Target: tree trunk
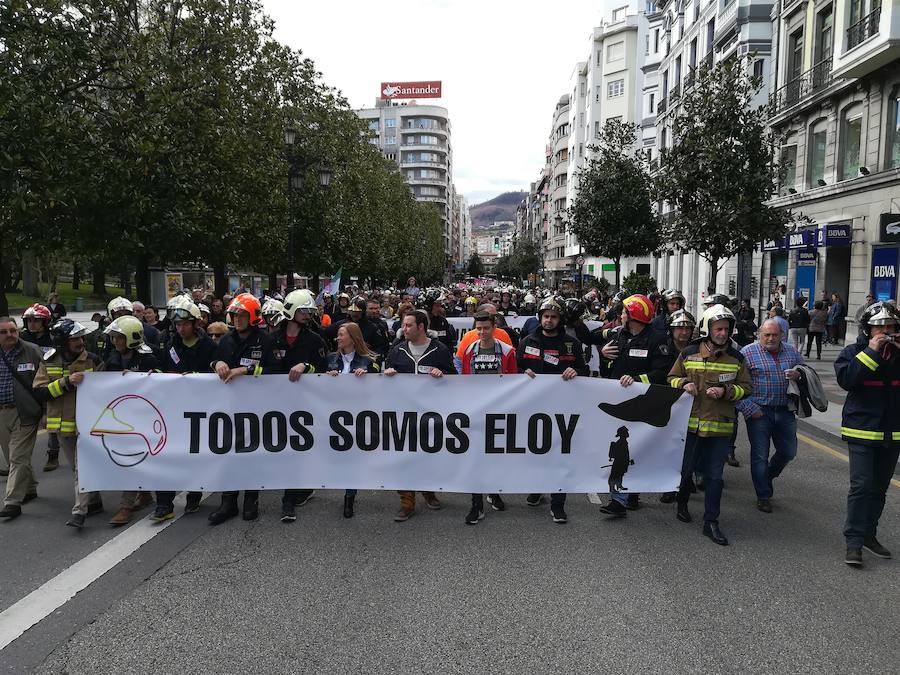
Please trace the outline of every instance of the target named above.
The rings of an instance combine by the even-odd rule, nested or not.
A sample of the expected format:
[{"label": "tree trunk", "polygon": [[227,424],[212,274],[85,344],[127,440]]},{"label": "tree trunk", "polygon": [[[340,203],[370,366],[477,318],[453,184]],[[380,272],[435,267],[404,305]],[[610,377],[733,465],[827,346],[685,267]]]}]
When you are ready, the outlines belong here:
[{"label": "tree trunk", "polygon": [[280,292],[277,276],[277,272],[270,271],[268,275],[268,282],[269,294],[270,296],[276,292]]},{"label": "tree trunk", "polygon": [[708,260],[710,264],[710,279],[707,291],[708,294],[713,294],[717,292],[716,287],[718,270],[718,260],[721,258],[715,257]]},{"label": "tree trunk", "polygon": [[35,255],[30,251],[23,251],[22,258],[22,267],[23,295],[30,296],[39,296],[38,279],[38,271],[35,265]]},{"label": "tree trunk", "polygon": [[147,304],[151,303],[149,258],[146,253],[141,252],[136,256],[135,263],[135,277],[136,295],[137,299]]},{"label": "tree trunk", "polygon": [[311,282],[313,294],[318,295],[320,288],[320,272],[316,271],[312,274]]},{"label": "tree trunk", "polygon": [[73,262],[72,283],[72,290],[80,290],[80,270],[77,262]]},{"label": "tree trunk", "polygon": [[221,299],[228,291],[228,283],[225,264],[214,264],[213,267],[214,276],[215,296]]},{"label": "tree trunk", "polygon": [[615,266],[615,287],[617,291],[621,290],[620,279],[621,272],[620,269],[620,262],[621,258],[618,257],[613,259]]},{"label": "tree trunk", "polygon": [[100,263],[95,263],[91,269],[91,273],[93,289],[92,294],[94,296],[105,299],[107,296],[105,285],[106,276],[105,267]]}]

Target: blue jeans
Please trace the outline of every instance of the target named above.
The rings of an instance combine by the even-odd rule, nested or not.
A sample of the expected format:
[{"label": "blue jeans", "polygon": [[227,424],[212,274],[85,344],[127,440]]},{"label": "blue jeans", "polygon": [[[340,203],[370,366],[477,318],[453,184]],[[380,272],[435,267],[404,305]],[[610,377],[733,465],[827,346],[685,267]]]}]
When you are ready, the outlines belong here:
[{"label": "blue jeans", "polygon": [[900,455],[900,446],[871,446],[855,443],[848,443],[849,456],[850,484],[847,501],[847,516],[844,531],[847,548],[861,548],[866,538],[876,536],[878,523],[884,507],[886,494]]},{"label": "blue jeans", "polygon": [[718,522],[723,484],[723,469],[730,450],[730,436],[716,436],[702,437],[688,431],[683,461],[681,483],[677,497],[678,504],[687,504],[690,496],[693,470],[697,470],[702,474],[705,482],[704,503],[704,522]]},{"label": "blue jeans", "polygon": [[[772,495],[770,481],[779,476],[787,464],[795,458],[797,451],[796,420],[794,413],[786,409],[764,407],[760,418],[746,418],[751,458],[751,476],[758,499],[769,499]],[[774,446],[775,451],[770,460],[769,456],[770,446]]]}]

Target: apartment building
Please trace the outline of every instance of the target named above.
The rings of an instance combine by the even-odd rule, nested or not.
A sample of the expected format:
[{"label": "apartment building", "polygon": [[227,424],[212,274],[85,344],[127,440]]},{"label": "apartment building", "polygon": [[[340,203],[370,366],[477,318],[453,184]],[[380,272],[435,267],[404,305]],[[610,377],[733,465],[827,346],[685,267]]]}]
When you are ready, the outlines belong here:
[{"label": "apartment building", "polygon": [[771,200],[771,205],[800,212],[813,221],[780,241],[765,242],[760,258],[763,300],[783,284],[790,295],[819,298],[822,293],[840,293],[852,316],[870,291],[879,299],[898,299],[897,274],[900,248],[900,3],[871,0],[786,0],[775,4],[771,17],[777,52],[770,125],[780,144],[781,161],[788,167],[778,195]]},{"label": "apartment building", "polygon": [[566,253],[566,229],[568,220],[567,209],[568,205],[567,188],[569,173],[569,120],[570,98],[569,94],[564,94],[557,103],[554,112],[550,136],[547,173],[549,179],[548,190],[549,207],[548,222],[544,243],[545,251],[545,282],[553,286],[559,285],[570,269],[570,261]]}]

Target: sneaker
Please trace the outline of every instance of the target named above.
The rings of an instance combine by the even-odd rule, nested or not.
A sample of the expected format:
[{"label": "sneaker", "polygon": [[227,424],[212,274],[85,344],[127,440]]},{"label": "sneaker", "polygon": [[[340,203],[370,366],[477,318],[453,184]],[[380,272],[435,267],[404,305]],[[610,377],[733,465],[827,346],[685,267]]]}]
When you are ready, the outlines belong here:
[{"label": "sneaker", "polygon": [[543,501],[543,494],[529,494],[526,500],[528,506],[536,507],[540,505]]},{"label": "sneaker", "polygon": [[408,509],[401,507],[397,513],[394,517],[394,522],[404,522],[408,520],[414,513],[414,509]]},{"label": "sneaker", "polygon": [[561,505],[551,505],[551,513],[553,522],[559,524],[563,524],[567,522],[567,515],[564,509]]},{"label": "sneaker", "polygon": [[498,511],[505,511],[506,506],[504,502],[499,494],[490,494],[487,496],[487,500],[493,510]]},{"label": "sneaker", "polygon": [[484,518],[484,511],[473,506],[467,515],[464,522],[468,525],[474,525]]},{"label": "sneaker", "polygon": [[863,546],[869,552],[877,557],[885,559],[891,559],[892,557],[891,552],[878,542],[876,538],[874,536],[865,538]]},{"label": "sneaker", "polygon": [[769,499],[758,499],[756,505],[758,510],[765,513],[772,513],[772,508],[771,503]]},{"label": "sneaker", "polygon": [[854,548],[848,547],[846,551],[845,562],[848,565],[856,567],[862,567],[862,553],[860,548]]},{"label": "sneaker", "polygon": [[629,494],[626,500],[625,508],[629,510],[639,510],[640,506],[639,494]]},{"label": "sneaker", "polygon": [[291,523],[296,521],[297,519],[294,506],[290,504],[283,504],[281,514],[281,523]]},{"label": "sneaker", "polygon": [[439,510],[442,508],[442,504],[435,495],[426,492],[423,496],[427,507],[432,510]]},{"label": "sneaker", "polygon": [[132,508],[126,507],[121,507],[113,516],[110,520],[109,524],[116,527],[125,525],[129,523],[133,516]]},{"label": "sneaker", "polygon": [[149,518],[155,522],[162,522],[173,519],[175,517],[174,508],[167,506],[157,506],[154,512]]},{"label": "sneaker", "polygon": [[619,518],[625,517],[627,514],[627,509],[622,503],[611,498],[608,502],[600,507],[600,512],[607,515]]},{"label": "sneaker", "polygon": [[72,514],[69,519],[66,523],[67,526],[73,527],[79,530],[83,528],[85,520],[85,515],[81,514]]}]

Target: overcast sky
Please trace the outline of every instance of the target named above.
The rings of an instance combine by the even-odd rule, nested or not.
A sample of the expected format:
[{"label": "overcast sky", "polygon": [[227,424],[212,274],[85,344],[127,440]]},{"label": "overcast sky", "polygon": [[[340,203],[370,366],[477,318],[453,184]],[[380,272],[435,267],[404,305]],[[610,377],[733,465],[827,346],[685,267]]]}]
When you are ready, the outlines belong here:
[{"label": "overcast sky", "polygon": [[454,156],[454,183],[472,205],[507,191],[527,189],[542,167],[555,104],[568,89],[571,72],[578,61],[589,58],[591,28],[601,22],[603,0],[410,0],[406,2],[345,0],[262,0],[267,12],[276,22],[276,38],[312,57],[327,83],[341,90],[354,108],[373,107],[382,81],[442,80],[444,97],[431,101],[450,110]]}]

